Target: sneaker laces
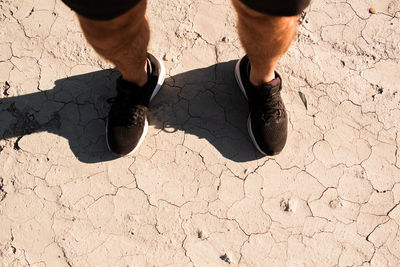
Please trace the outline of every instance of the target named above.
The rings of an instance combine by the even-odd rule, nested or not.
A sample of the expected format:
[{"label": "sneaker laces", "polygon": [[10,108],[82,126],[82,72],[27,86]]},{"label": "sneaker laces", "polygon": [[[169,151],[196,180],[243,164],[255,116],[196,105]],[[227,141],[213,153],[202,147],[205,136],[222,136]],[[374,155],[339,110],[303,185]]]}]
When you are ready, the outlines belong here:
[{"label": "sneaker laces", "polygon": [[143,123],[147,108],[146,106],[140,105],[138,103],[138,99],[132,94],[125,92],[125,90],[119,90],[119,87],[117,90],[118,93],[116,97],[112,97],[107,99],[107,103],[113,104],[114,112],[114,121],[117,125],[130,127],[131,126],[135,126],[139,125]]},{"label": "sneaker laces", "polygon": [[[257,87],[254,87],[256,94],[252,96],[255,105],[251,105],[252,107],[256,107],[256,110],[259,114],[261,119],[265,122],[267,122],[271,120],[275,120],[279,118],[284,114],[285,110],[280,94],[281,88],[281,78],[279,74],[275,72],[275,78],[272,83],[265,83]],[[247,66],[247,74],[250,78],[250,73],[251,67],[249,63]]]},{"label": "sneaker laces", "polygon": [[259,113],[262,120],[266,122],[270,120],[275,120],[281,117],[284,113],[284,106],[283,106],[279,92],[277,92],[273,94],[268,94],[257,98],[255,107],[257,107]]},{"label": "sneaker laces", "polygon": [[129,127],[143,124],[144,120],[144,116],[146,115],[147,107],[141,103],[143,99],[144,87],[140,87],[132,83],[127,82],[120,77],[117,81],[117,96],[113,97],[107,99],[107,103],[112,104],[113,116],[113,122],[117,125]]},{"label": "sneaker laces", "polygon": [[[121,75],[117,80],[117,96],[109,98],[105,101],[113,106],[115,114],[114,122],[118,125],[127,127],[140,125],[144,123],[144,118],[146,115],[147,107],[143,103],[143,97],[144,90],[146,86],[140,87],[135,84],[126,81],[122,79]],[[147,59],[147,67],[148,81],[152,72],[152,68],[151,63],[149,59]]]}]

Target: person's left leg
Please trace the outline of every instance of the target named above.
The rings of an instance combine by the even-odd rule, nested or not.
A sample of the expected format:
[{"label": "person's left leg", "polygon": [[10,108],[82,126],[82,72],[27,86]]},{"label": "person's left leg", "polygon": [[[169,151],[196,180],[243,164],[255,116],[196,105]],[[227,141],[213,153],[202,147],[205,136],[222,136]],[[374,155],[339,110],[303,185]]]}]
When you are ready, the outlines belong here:
[{"label": "person's left leg", "polygon": [[248,130],[253,142],[259,151],[266,155],[275,155],[282,151],[287,139],[287,114],[282,100],[280,96],[281,86],[281,79],[275,70],[277,64],[282,55],[288,50],[297,33],[298,15],[308,4],[310,0],[287,0],[278,2],[271,0],[231,0],[238,15],[238,29],[239,37],[247,55],[236,64],[235,75],[239,85],[249,102],[250,115],[248,121]]},{"label": "person's left leg", "polygon": [[239,37],[244,48],[251,63],[250,81],[257,86],[275,79],[275,68],[281,56],[285,53],[296,36],[298,20],[298,16],[273,16],[259,12],[250,8],[238,0],[232,0],[238,15],[238,31]]}]

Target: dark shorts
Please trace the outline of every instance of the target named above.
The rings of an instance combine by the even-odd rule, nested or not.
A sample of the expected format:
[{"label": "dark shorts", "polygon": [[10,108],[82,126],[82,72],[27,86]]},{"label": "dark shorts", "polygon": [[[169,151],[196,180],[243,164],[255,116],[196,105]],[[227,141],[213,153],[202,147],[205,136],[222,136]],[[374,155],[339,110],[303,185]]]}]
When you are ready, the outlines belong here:
[{"label": "dark shorts", "polygon": [[[114,1],[106,0],[61,0],[73,10],[79,14],[90,19],[97,20],[107,20],[112,19],[121,15],[136,5],[141,0],[112,0]],[[276,16],[290,16],[299,15],[305,7],[307,7],[311,0],[239,0],[250,8],[265,14]]]}]

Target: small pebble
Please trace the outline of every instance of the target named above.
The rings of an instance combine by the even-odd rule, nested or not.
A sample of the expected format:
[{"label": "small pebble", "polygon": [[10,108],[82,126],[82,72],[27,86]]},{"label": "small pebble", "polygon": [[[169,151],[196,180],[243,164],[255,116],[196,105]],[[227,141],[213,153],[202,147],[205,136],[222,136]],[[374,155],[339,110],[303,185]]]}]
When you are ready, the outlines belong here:
[{"label": "small pebble", "polygon": [[376,14],[377,12],[374,8],[370,8],[369,11],[371,14]]},{"label": "small pebble", "polygon": [[229,264],[231,264],[231,260],[230,259],[227,255],[228,254],[223,254],[225,255],[221,255],[220,258],[222,260],[228,263]]}]

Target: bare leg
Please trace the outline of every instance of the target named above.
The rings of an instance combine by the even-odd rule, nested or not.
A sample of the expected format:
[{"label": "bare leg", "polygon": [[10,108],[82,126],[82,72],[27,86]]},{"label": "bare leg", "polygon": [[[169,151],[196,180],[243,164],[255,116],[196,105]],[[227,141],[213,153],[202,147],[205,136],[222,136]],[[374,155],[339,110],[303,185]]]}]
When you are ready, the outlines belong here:
[{"label": "bare leg", "polygon": [[146,60],[146,55],[150,34],[148,21],[145,16],[147,1],[143,0],[126,13],[112,20],[104,21],[91,20],[78,15],[79,20],[82,29],[88,42],[92,45],[96,52],[106,59],[116,65],[125,80],[135,83],[141,87],[147,82],[147,75],[145,70]]},{"label": "bare leg", "polygon": [[271,81],[275,78],[274,72],[277,64],[282,55],[286,52],[297,34],[298,16],[284,17],[271,16],[260,13],[249,8],[238,0],[232,0],[234,6],[238,14],[238,31],[241,42],[249,58],[251,66],[250,79],[251,83],[257,86],[263,83]]}]

